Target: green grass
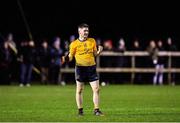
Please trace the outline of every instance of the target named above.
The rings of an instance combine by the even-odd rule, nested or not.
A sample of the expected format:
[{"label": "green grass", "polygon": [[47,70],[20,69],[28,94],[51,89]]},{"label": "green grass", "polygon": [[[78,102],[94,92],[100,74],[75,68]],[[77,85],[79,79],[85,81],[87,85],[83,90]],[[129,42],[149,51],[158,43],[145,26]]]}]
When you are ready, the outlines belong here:
[{"label": "green grass", "polygon": [[52,122],[56,121],[59,122],[65,122],[67,121],[72,122],[76,121],[77,122],[118,122],[122,121],[123,122],[130,121],[137,122],[160,121],[164,122],[171,121],[180,121],[180,86],[153,86],[121,85],[113,85],[101,87],[101,91],[100,95],[101,99],[100,107],[105,114],[106,115],[102,117],[94,116],[93,113],[92,92],[90,86],[88,85],[85,86],[84,95],[84,111],[85,115],[82,117],[77,117],[77,112],[75,98],[75,85],[70,85],[66,86],[41,86],[23,87],[23,88],[16,86],[0,86],[0,122],[5,121],[16,121],[18,122],[23,121],[30,122],[28,121],[35,122],[41,121]]}]

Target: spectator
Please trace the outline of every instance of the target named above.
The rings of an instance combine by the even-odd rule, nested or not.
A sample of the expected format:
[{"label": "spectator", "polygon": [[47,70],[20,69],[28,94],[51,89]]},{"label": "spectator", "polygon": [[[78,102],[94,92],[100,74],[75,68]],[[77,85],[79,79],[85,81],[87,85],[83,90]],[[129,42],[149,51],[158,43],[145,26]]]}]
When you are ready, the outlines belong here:
[{"label": "spectator", "polygon": [[[101,62],[102,60],[102,65],[100,66],[105,67],[113,67],[114,63],[113,64],[112,56],[100,56],[102,57],[101,60],[102,58]],[[112,40],[105,40],[103,43],[104,51],[109,51],[109,52],[113,51],[113,47]]]},{"label": "spectator", "polygon": [[[112,68],[110,67],[115,67],[115,63],[116,65],[115,60],[116,57],[112,56],[100,56],[101,58],[100,62],[101,60],[100,66],[103,67],[108,67]],[[114,75],[114,73],[100,73],[100,79],[101,81],[107,83],[108,85],[111,81],[112,84],[112,79]],[[103,43],[103,48],[106,53],[106,51],[109,52],[113,52],[114,49],[113,48],[112,40],[108,39],[110,40],[105,40]]]},{"label": "spectator", "polygon": [[[135,40],[133,43],[132,51],[142,51],[142,47],[140,45],[138,40]],[[142,75],[141,77],[142,73],[135,73],[135,76],[133,81],[135,81],[133,82],[139,84],[142,80]],[[137,57],[136,55],[135,60],[135,66],[136,68],[141,67],[142,67],[142,58],[141,57]]]},{"label": "spectator", "polygon": [[[158,56],[158,61],[156,65],[156,71],[154,81],[153,85],[154,84],[155,86],[158,82],[161,86],[163,83],[163,74],[164,64],[165,60],[163,56]],[[164,51],[163,43],[160,39],[157,43],[158,51]]]},{"label": "spectator", "polygon": [[50,72],[50,80],[52,84],[60,84],[61,80],[60,73],[61,63],[62,65],[61,60],[62,55],[63,57],[63,51],[61,47],[60,48],[61,44],[61,40],[60,37],[56,37],[53,43],[53,47],[51,49],[51,53],[50,51],[51,55],[51,59]]},{"label": "spectator", "polygon": [[[121,56],[117,56],[115,62],[116,60],[116,67],[117,67],[121,68],[126,67],[127,63],[127,58],[128,57],[124,56],[123,55],[126,50],[126,46],[125,41],[123,38],[120,38],[119,42],[118,40],[118,46],[116,50],[115,48],[115,52],[121,53],[122,55]],[[123,82],[128,81],[130,80],[126,80],[129,78],[127,73],[118,73],[114,75],[117,77],[117,81],[119,82]]]},{"label": "spectator", "polygon": [[35,64],[36,57],[36,53],[34,41],[31,41],[27,42],[22,42],[21,46],[22,45],[19,55],[19,61],[21,62],[20,69],[21,67],[20,74],[20,87],[22,87],[26,85],[27,87],[31,86],[32,73],[34,62]]},{"label": "spectator", "polygon": [[0,47],[0,76],[1,74],[0,79],[0,84],[5,84],[9,85],[11,80],[11,69],[12,71],[11,66],[12,60],[13,56],[12,58],[14,52],[12,51],[9,45],[9,42],[6,41],[4,42],[2,47]]},{"label": "spectator", "polygon": [[11,49],[12,53],[11,55],[12,59],[11,63],[9,64],[9,68],[11,68],[10,75],[11,75],[11,79],[15,79],[15,76],[18,75],[16,69],[18,69],[17,65],[18,67],[17,63],[18,65],[17,60],[17,52],[18,54],[17,46],[14,40],[14,37],[12,33],[8,33],[8,34],[5,40],[8,44],[8,47]]},{"label": "spectator", "polygon": [[155,71],[156,71],[153,78],[153,84],[156,84],[157,78],[157,73],[158,69],[157,65],[158,61],[158,49],[154,40],[151,40],[148,47],[147,46],[147,50],[150,56],[149,59],[150,57],[150,64],[154,66],[155,67]]},{"label": "spectator", "polygon": [[48,46],[48,42],[45,40],[44,40],[41,45],[40,49],[39,50],[39,58],[41,73],[41,80],[42,84],[48,84],[48,80],[49,76],[48,72],[49,74],[50,59],[50,47]]},{"label": "spectator", "polygon": [[[166,46],[166,49],[167,51],[174,52],[177,51],[177,48],[175,44],[174,45],[171,37],[168,37],[168,39],[167,39],[167,46]],[[175,85],[175,78],[176,78],[176,74],[174,72],[171,72],[171,82],[170,82],[172,85]],[[176,59],[171,57],[172,60],[171,60],[171,64],[170,65],[173,68],[173,67],[176,68],[176,65],[177,63],[176,63]],[[169,65],[167,65],[168,67]],[[167,63],[167,64],[169,64]]]},{"label": "spectator", "polygon": [[[118,52],[123,53],[126,51],[126,47],[125,42],[123,38],[120,38],[120,39],[118,43],[118,48],[114,51]],[[126,60],[124,56],[118,56],[117,61],[117,67],[125,67]]]}]

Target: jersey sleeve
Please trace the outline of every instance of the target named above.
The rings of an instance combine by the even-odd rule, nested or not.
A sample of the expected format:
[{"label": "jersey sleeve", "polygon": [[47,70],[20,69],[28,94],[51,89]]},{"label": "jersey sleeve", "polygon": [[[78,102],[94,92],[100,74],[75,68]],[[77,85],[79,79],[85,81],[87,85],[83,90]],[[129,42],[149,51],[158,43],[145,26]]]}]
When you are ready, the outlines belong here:
[{"label": "jersey sleeve", "polygon": [[95,57],[97,54],[97,48],[95,39],[93,39],[93,51]]},{"label": "jersey sleeve", "polygon": [[94,47],[93,48],[94,52],[97,52],[97,48],[95,38],[94,41]]},{"label": "jersey sleeve", "polygon": [[73,42],[72,42],[69,47],[69,56],[70,62],[72,60],[75,54],[76,50],[76,44]]}]

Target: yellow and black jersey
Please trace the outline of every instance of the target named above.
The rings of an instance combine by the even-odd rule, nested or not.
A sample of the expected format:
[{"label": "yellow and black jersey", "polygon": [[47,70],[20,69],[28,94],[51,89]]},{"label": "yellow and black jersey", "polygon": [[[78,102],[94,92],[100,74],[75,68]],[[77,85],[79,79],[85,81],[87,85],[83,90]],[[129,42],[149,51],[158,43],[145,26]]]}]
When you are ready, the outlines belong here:
[{"label": "yellow and black jersey", "polygon": [[78,66],[92,66],[96,64],[95,61],[94,52],[97,52],[96,42],[94,38],[87,38],[87,40],[83,41],[79,41],[81,40],[77,39],[70,44],[69,54],[70,60],[74,59],[72,58],[75,57],[77,67]]}]

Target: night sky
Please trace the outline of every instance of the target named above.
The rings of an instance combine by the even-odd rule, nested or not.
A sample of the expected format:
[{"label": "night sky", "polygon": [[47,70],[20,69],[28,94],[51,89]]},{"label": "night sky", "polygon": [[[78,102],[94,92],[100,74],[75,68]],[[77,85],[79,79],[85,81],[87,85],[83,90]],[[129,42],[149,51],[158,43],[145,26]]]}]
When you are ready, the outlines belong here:
[{"label": "night sky", "polygon": [[[180,38],[179,34],[180,32],[180,17],[178,17],[180,12],[180,8],[178,3],[168,2],[150,2],[146,1],[142,2],[124,1],[118,1],[108,0],[108,2],[98,1],[99,0],[93,1],[80,1],[76,0],[72,1],[54,0],[20,0],[27,22],[29,26],[34,39],[36,42],[44,38],[51,40],[55,36],[60,36],[64,40],[69,39],[69,36],[73,34],[77,34],[77,25],[81,23],[86,23],[90,25],[90,36],[97,38],[106,39],[113,39],[114,44],[118,41],[120,37],[123,37],[130,46],[133,40],[138,39],[144,44],[151,39],[159,40],[160,39],[165,40],[169,36],[173,38],[177,43]],[[9,32],[13,32],[15,40],[19,41],[22,40],[28,40],[28,35],[26,27],[24,22],[18,5],[16,0],[0,0],[0,13],[1,17],[0,22],[0,31],[1,35],[5,36]]]}]

